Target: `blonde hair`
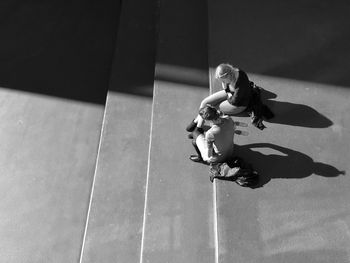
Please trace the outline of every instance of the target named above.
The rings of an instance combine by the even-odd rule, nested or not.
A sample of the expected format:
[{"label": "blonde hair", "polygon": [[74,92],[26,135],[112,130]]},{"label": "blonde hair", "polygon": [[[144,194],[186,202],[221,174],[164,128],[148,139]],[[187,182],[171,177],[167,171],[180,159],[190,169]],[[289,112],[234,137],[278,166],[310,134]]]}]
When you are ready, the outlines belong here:
[{"label": "blonde hair", "polygon": [[227,63],[223,63],[219,65],[216,68],[215,74],[215,78],[218,79],[229,77],[231,79],[235,79],[234,68],[233,66]]}]

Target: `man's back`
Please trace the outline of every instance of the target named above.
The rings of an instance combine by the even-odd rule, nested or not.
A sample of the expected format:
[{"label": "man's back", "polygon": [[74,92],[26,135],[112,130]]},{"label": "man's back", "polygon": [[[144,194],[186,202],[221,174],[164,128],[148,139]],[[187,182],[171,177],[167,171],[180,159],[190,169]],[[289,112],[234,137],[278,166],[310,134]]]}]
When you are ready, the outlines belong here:
[{"label": "man's back", "polygon": [[205,137],[208,143],[213,142],[213,146],[218,159],[217,158],[217,162],[221,162],[225,161],[228,157],[232,157],[233,153],[234,143],[234,137],[235,125],[233,120],[227,116],[221,118],[222,122],[219,124],[214,124],[206,133]]}]

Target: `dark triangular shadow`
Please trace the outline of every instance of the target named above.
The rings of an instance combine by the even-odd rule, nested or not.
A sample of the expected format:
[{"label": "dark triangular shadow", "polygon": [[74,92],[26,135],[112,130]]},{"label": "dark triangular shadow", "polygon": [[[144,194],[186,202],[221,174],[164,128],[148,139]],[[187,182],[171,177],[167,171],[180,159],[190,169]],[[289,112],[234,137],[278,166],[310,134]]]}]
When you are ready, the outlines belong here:
[{"label": "dark triangular shadow", "polygon": [[278,96],[274,93],[264,89],[261,89],[261,95],[263,103],[267,105],[274,113],[275,117],[271,119],[266,121],[271,123],[275,123],[287,125],[304,127],[313,128],[325,128],[330,126],[334,123],[323,115],[311,107],[306,105],[301,104],[297,104],[289,102],[285,102],[273,100],[272,99]]},{"label": "dark triangular shadow", "polygon": [[330,126],[334,123],[332,121],[311,107],[306,105],[287,102],[269,100],[265,104],[275,113],[275,117],[269,120],[266,120],[267,122],[288,125],[312,128],[325,128]]},{"label": "dark triangular shadow", "polygon": [[[314,174],[325,177],[335,177],[341,175],[345,175],[345,171],[341,171],[331,165],[319,162],[315,162],[312,158],[305,154],[300,152],[270,143],[254,143],[256,144],[241,145],[243,146],[237,145],[235,147],[236,155],[242,157],[246,162],[251,163],[253,167],[260,175],[260,181],[257,187],[261,187],[274,178],[282,178],[291,179],[304,178]],[[279,154],[264,154],[256,150],[265,148],[279,152]]]},{"label": "dark triangular shadow", "polygon": [[[301,104],[297,104],[289,102],[285,102],[273,100],[272,99],[278,96],[274,93],[264,89],[261,89],[261,94],[262,102],[268,106],[272,110],[276,117],[265,121],[270,123],[274,123],[293,126],[297,126],[311,128],[325,128],[330,126],[334,123],[332,121],[311,107],[306,105]],[[248,113],[244,112],[234,116],[241,117],[248,117]]]}]

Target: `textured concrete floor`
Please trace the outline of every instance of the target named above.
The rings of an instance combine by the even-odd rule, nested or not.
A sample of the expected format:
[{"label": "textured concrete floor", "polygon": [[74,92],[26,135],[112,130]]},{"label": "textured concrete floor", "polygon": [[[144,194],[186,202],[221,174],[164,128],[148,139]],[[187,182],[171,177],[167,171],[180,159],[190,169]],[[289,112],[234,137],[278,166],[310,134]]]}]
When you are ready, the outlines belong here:
[{"label": "textured concrete floor", "polygon": [[[233,183],[217,182],[218,201],[219,251],[221,262],[227,262],[234,258],[239,262],[349,262],[349,249],[350,239],[349,228],[350,222],[349,205],[350,195],[348,189],[350,185],[349,175],[350,170],[349,159],[349,132],[350,124],[348,115],[350,94],[348,89],[325,86],[325,85],[260,76],[252,74],[251,78],[278,96],[267,103],[278,116],[265,124],[267,128],[261,131],[251,125],[249,117],[233,118],[249,125],[240,129],[250,134],[235,137],[236,153],[252,164],[261,176],[261,183],[257,189],[244,189]],[[329,106],[329,98],[337,103]]]},{"label": "textured concrete floor", "polygon": [[0,179],[1,183],[0,254],[0,262],[78,262],[82,243],[98,148],[112,57],[114,50],[114,41],[118,19],[118,1],[31,1],[4,1],[0,5],[0,136]]},{"label": "textured concrete floor", "polygon": [[[317,1],[280,3],[276,1],[261,3],[257,1],[234,3],[227,1],[217,2],[209,1],[209,52],[211,68],[222,62],[229,62],[246,70],[253,81],[267,90],[264,94],[267,104],[276,112],[276,118],[266,122],[267,129],[260,131],[251,125],[242,129],[250,134],[246,136],[236,136],[236,152],[252,164],[261,175],[262,180],[259,189],[245,189],[226,182],[217,182],[218,199],[219,253],[220,262],[271,262],[281,263],[298,262],[350,262],[350,222],[349,203],[350,197],[348,189],[350,185],[349,144],[350,138],[349,100],[350,96],[348,68],[350,36],[347,29],[349,21],[347,15],[350,5],[344,0],[335,5],[328,1]],[[249,117],[234,118],[249,124]],[[217,83],[212,82],[212,87],[218,90]]]},{"label": "textured concrete floor", "polygon": [[149,136],[151,125],[151,117],[156,45],[155,32],[155,23],[156,3],[147,1],[141,2],[137,0],[124,2],[119,23],[120,25],[117,38],[116,50],[113,57],[113,63],[107,97],[104,120],[93,194],[91,198],[91,207],[81,261],[85,263],[90,262],[138,262],[140,258],[144,208],[148,166]]},{"label": "textured concrete floor", "polygon": [[1,149],[0,153],[1,209],[0,232],[1,236],[0,241],[1,250],[0,255],[0,261],[5,262],[77,262],[79,257],[96,158],[103,112],[103,108],[98,105],[24,93],[0,88],[0,141]]},{"label": "textured concrete floor", "polygon": [[212,186],[208,179],[206,167],[190,162],[187,157],[194,151],[185,131],[185,127],[194,115],[198,108],[198,104],[203,96],[209,94],[207,51],[206,4],[202,1],[178,1],[166,0],[161,2],[160,10],[159,29],[155,76],[151,141],[143,241],[143,248],[141,262],[214,262],[215,255],[214,220]]}]

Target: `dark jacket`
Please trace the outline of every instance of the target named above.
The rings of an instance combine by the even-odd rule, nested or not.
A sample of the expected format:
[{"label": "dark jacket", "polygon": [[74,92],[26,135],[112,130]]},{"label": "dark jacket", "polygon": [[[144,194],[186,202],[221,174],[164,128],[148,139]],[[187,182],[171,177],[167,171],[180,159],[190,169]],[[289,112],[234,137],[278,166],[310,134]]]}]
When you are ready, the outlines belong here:
[{"label": "dark jacket", "polygon": [[250,83],[249,79],[247,75],[243,70],[239,69],[239,75],[234,87],[234,92],[230,91],[229,87],[226,88],[225,91],[232,94],[232,97],[228,99],[229,103],[235,106],[248,106],[250,102],[252,95],[252,87]]}]

